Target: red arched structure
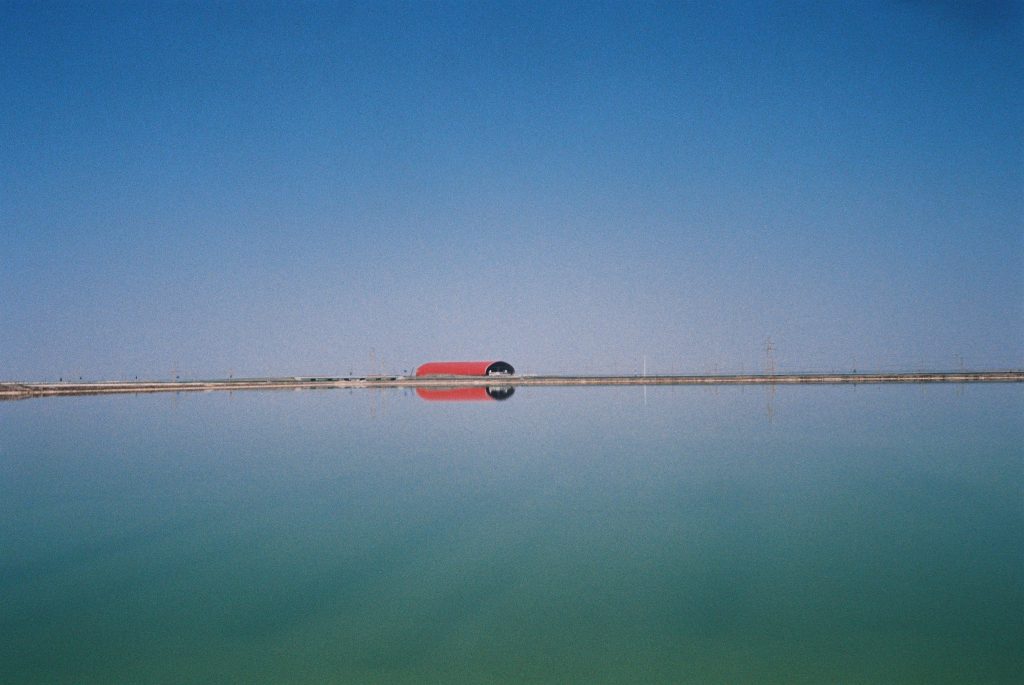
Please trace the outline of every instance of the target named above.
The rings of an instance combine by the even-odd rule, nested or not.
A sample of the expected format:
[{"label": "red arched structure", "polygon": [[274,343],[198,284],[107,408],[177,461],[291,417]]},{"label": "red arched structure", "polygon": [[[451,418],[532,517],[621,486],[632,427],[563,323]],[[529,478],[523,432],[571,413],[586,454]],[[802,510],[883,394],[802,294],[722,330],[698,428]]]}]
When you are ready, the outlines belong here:
[{"label": "red arched structure", "polygon": [[509,364],[502,361],[460,361],[458,362],[432,362],[421,365],[417,368],[415,373],[416,377],[429,376],[476,376],[509,375],[514,374],[514,368]]}]

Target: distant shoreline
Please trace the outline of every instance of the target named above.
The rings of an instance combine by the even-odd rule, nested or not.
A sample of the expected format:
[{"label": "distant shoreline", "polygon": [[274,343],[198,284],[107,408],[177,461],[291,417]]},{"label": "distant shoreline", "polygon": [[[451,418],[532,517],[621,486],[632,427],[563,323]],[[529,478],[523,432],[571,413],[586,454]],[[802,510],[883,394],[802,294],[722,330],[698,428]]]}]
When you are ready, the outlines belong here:
[{"label": "distant shoreline", "polygon": [[640,385],[753,385],[931,383],[1007,383],[1024,382],[1024,371],[1007,371],[872,373],[845,373],[745,374],[615,376],[537,376],[527,375],[474,377],[456,376],[407,377],[403,376],[330,377],[326,376],[176,381],[118,381],[42,383],[38,382],[0,382],[0,399],[24,399],[36,397],[136,393],[361,388],[442,388],[492,386],[587,386]]}]

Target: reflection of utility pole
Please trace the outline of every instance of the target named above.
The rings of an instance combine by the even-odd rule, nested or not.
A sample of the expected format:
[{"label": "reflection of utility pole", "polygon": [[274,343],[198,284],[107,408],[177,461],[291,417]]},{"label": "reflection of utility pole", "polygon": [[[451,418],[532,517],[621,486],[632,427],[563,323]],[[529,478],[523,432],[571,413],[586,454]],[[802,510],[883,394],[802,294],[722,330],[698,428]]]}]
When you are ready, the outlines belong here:
[{"label": "reflection of utility pole", "polygon": [[[965,371],[964,360],[962,354],[959,353],[957,354],[959,369],[962,375]],[[963,396],[964,388],[964,383],[962,382],[957,384],[957,396]]]},{"label": "reflection of utility pole", "polygon": [[[647,359],[646,355],[643,355],[642,373],[645,378],[647,374]],[[646,383],[642,385],[643,391],[643,406],[646,407],[647,405],[647,387]]]}]

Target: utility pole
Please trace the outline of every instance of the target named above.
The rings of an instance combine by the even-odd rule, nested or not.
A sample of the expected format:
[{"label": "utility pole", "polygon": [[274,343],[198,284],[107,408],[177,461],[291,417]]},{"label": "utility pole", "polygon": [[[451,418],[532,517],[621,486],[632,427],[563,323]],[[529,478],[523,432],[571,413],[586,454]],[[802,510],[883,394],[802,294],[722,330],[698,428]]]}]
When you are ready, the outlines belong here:
[{"label": "utility pole", "polygon": [[[776,371],[775,367],[774,352],[774,344],[769,335],[765,341],[766,369],[769,376],[774,376]],[[773,381],[768,387],[767,402],[766,412],[769,424],[773,423],[774,413],[774,403],[775,385]]]}]

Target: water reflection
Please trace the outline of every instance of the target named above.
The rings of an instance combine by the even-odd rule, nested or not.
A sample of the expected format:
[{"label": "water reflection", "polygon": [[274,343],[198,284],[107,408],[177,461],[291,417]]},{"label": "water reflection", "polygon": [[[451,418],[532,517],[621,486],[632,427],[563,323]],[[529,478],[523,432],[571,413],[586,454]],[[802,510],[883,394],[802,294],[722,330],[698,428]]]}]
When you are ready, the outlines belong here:
[{"label": "water reflection", "polygon": [[[635,388],[536,388],[496,413],[466,405],[447,412],[393,391],[67,398],[0,405],[0,598],[0,683],[326,682],[759,682],[1022,682],[1020,588],[1024,586],[1024,440],[1022,387],[973,387],[966,402],[947,387],[778,387],[774,422],[765,422],[763,394],[742,388],[650,388],[650,405],[639,405]],[[419,389],[423,399],[495,400],[496,388]],[[365,421],[365,407],[376,407],[375,422]]]},{"label": "water reflection", "polygon": [[416,393],[421,399],[429,401],[497,401],[506,400],[514,394],[515,388],[511,386],[479,386],[477,387],[442,388],[416,388]]}]

